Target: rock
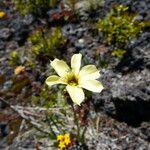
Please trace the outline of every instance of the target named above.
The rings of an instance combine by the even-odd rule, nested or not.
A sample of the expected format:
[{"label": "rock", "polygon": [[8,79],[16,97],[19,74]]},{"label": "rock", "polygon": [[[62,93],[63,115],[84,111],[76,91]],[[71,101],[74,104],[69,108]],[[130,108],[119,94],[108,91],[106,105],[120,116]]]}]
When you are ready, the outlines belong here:
[{"label": "rock", "polygon": [[10,41],[12,42],[8,42],[6,46],[6,50],[9,51],[17,49],[19,47],[17,42],[15,41]]},{"label": "rock", "polygon": [[0,50],[4,50],[5,46],[5,44],[3,40],[0,40]]},{"label": "rock", "polygon": [[2,137],[4,137],[8,135],[9,131],[8,125],[5,123],[0,123],[0,132]]},{"label": "rock", "polygon": [[135,40],[129,44],[127,50],[128,48],[127,52],[123,58],[118,64],[116,67],[116,70],[123,72],[123,71],[138,70],[140,69],[141,70],[145,68],[145,67],[150,69],[150,50],[149,52],[150,47],[150,43],[149,42],[150,38],[150,34],[149,32],[145,32],[141,34],[139,38],[136,39],[138,40]]},{"label": "rock", "polygon": [[75,42],[75,46],[77,49],[81,49],[85,48],[85,44],[86,44],[84,40],[85,39],[79,39],[79,40]]},{"label": "rock", "polygon": [[35,19],[32,14],[28,14],[24,16],[23,21],[25,24],[26,25],[31,25],[34,21]]},{"label": "rock", "polygon": [[145,135],[145,140],[150,141],[150,124],[147,122],[143,122],[139,128],[141,132]]},{"label": "rock", "polygon": [[141,15],[139,15],[135,17],[135,20],[139,21],[143,21],[143,18],[145,18]]},{"label": "rock", "polygon": [[6,81],[4,84],[3,89],[6,90],[7,90],[12,86],[13,82],[14,81],[8,80],[10,81]]},{"label": "rock", "polygon": [[7,106],[7,104],[2,101],[0,101],[0,110],[1,112],[3,108],[4,110]]},{"label": "rock", "polygon": [[28,34],[30,31],[29,26],[25,23],[27,22],[22,21],[23,18],[22,17],[18,17],[16,18],[10,22],[9,26],[7,26],[11,29],[12,35],[13,40],[17,41],[19,44],[20,45],[22,45],[25,41],[28,36]]},{"label": "rock", "polygon": [[6,40],[10,37],[11,33],[9,28],[3,28],[1,29],[0,30],[0,39]]},{"label": "rock", "polygon": [[141,71],[137,71],[123,75],[119,74],[110,70],[109,72],[107,69],[106,73],[102,74],[101,80],[104,85],[104,87],[106,87],[100,95],[101,95],[99,99],[95,101],[95,106],[100,109],[102,106],[102,102],[99,101],[103,101],[104,109],[105,112],[110,115],[113,116],[121,121],[124,121],[131,125],[135,126],[139,126],[142,121],[149,121],[150,119],[150,73],[148,69],[145,69]]}]

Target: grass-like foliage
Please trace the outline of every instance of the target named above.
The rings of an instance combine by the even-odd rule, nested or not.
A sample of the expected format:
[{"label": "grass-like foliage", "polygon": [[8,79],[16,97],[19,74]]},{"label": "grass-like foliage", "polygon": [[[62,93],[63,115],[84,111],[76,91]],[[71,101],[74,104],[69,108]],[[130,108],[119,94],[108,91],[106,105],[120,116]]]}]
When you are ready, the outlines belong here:
[{"label": "grass-like foliage", "polygon": [[28,14],[29,13],[40,14],[40,15],[47,10],[52,7],[55,7],[58,1],[59,0],[14,0],[16,8],[22,15]]},{"label": "grass-like foliage", "polygon": [[104,18],[103,19],[98,21],[96,25],[99,30],[103,33],[108,43],[108,44],[112,44],[116,47],[121,48],[123,48],[127,42],[131,39],[135,37],[140,33],[141,33],[144,26],[145,26],[145,22],[140,22],[135,19],[136,15],[137,14],[129,14],[128,8],[127,6],[119,5],[115,5],[111,10],[109,14]]},{"label": "grass-like foliage", "polygon": [[47,57],[55,55],[58,53],[58,50],[55,49],[59,49],[60,46],[64,44],[65,44],[66,40],[64,36],[62,34],[61,30],[58,28],[56,28],[52,33],[44,31],[43,29],[40,29],[31,34],[29,38],[28,39],[29,43],[31,44],[31,48],[30,48],[32,55],[33,53],[36,57],[41,56],[49,56]]}]

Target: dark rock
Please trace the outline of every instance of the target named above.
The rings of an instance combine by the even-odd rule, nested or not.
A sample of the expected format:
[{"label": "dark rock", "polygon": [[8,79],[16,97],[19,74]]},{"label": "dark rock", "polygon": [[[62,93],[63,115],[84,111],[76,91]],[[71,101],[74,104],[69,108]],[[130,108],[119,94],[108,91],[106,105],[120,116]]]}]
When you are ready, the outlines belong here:
[{"label": "dark rock", "polygon": [[135,17],[135,20],[139,21],[143,21],[143,18],[145,18],[141,15],[139,15]]},{"label": "dark rock", "polygon": [[[149,89],[150,81],[150,74],[149,70],[145,69],[144,70],[123,75],[116,73],[112,71],[106,71],[107,73],[106,74],[102,74],[102,79],[101,77],[102,82],[106,88],[104,90],[101,94],[100,100],[104,102],[104,105],[106,113],[112,116],[114,116],[121,121],[124,121],[131,125],[135,126],[139,126],[142,121],[150,121],[150,87]],[[101,107],[97,99],[96,103],[97,107]]]},{"label": "dark rock", "polygon": [[24,16],[23,21],[25,24],[26,25],[31,25],[34,21],[35,19],[33,15],[31,14],[26,15]]},{"label": "dark rock", "polygon": [[17,18],[16,18],[10,22],[12,23],[9,24],[9,28],[11,28],[12,34],[12,38],[20,44],[18,45],[22,45],[25,41],[27,38],[30,31],[29,26],[25,23],[27,22],[22,21],[23,18],[19,17]]},{"label": "dark rock", "polygon": [[7,107],[8,106],[4,101],[0,100],[0,111],[1,111]]},{"label": "dark rock", "polygon": [[6,81],[4,84],[3,88],[4,90],[8,90],[10,87],[11,89],[11,87],[13,83],[11,80],[10,81]]},{"label": "dark rock", "polygon": [[75,42],[75,46],[77,49],[81,49],[85,48],[85,44],[86,44],[84,39],[79,39],[79,40]]},{"label": "dark rock", "polygon": [[9,132],[9,130],[7,124],[3,123],[0,123],[0,136],[3,137],[7,136]]},{"label": "dark rock", "polygon": [[8,51],[13,50],[15,50],[19,47],[17,42],[15,41],[10,41],[12,42],[8,42],[6,46],[6,50]]},{"label": "dark rock", "polygon": [[141,131],[145,136],[147,141],[150,141],[150,124],[147,122],[143,122],[139,128]]},{"label": "dark rock", "polygon": [[4,28],[0,29],[0,39],[2,39],[6,40],[10,37],[11,33],[9,28]]},{"label": "dark rock", "polygon": [[71,24],[67,25],[66,25],[62,27],[62,31],[64,34],[65,36],[66,34],[66,37],[70,35],[74,35],[75,33],[75,25]]},{"label": "dark rock", "polygon": [[4,50],[5,46],[5,44],[3,40],[0,40],[0,50]]},{"label": "dark rock", "polygon": [[129,70],[127,71],[133,70],[131,71],[136,70],[141,70],[145,68],[145,67],[150,68],[150,50],[149,52],[150,46],[150,42],[149,44],[150,38],[150,32],[145,32],[141,34],[139,38],[136,38],[138,39],[133,41],[135,42],[131,42],[128,46],[128,48],[127,52],[123,58],[118,64],[116,67],[116,70],[123,72]]}]

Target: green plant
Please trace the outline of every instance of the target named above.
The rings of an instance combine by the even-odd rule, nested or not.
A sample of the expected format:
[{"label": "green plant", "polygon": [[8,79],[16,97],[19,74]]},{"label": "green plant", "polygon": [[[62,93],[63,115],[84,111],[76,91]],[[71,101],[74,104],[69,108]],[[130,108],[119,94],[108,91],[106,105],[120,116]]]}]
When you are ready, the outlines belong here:
[{"label": "green plant", "polygon": [[54,7],[55,7],[58,1],[59,0],[14,0],[15,5],[17,10],[23,15],[24,15],[28,13],[41,14],[43,14],[43,10],[45,13],[49,8]]},{"label": "green plant", "polygon": [[20,54],[15,50],[13,51],[9,54],[9,64],[12,66],[16,66],[20,65],[21,61],[20,58]]},{"label": "green plant", "polygon": [[115,56],[119,58],[122,58],[126,52],[126,50],[120,49],[116,49],[112,51],[112,56]]},{"label": "green plant", "polygon": [[30,35],[28,39],[29,43],[31,43],[31,48],[30,48],[32,55],[33,53],[36,57],[39,56],[52,56],[57,54],[58,53],[57,49],[62,45],[65,44],[66,40],[62,34],[61,30],[60,28],[56,28],[51,35],[50,33],[45,31],[42,29],[36,31],[32,34]]},{"label": "green plant", "polygon": [[[90,100],[88,100],[88,96],[91,100],[92,97],[90,92],[85,98],[85,91],[82,89],[93,92],[100,93],[103,89],[104,88],[101,82],[97,80],[100,76],[99,70],[97,69],[95,65],[87,65],[81,68],[81,62],[82,54],[78,53],[80,54],[74,54],[71,59],[71,67],[69,67],[65,61],[61,60],[60,60],[56,58],[50,63],[52,68],[54,68],[54,69],[58,75],[51,75],[46,79],[45,83],[50,87],[51,87],[56,84],[62,84],[64,88],[63,90],[64,92],[64,99],[71,111],[73,116],[73,122],[75,131],[73,132],[74,136],[78,142],[84,144],[85,142],[85,133],[87,129],[88,117],[90,105]],[[58,143],[63,145],[61,146],[64,146],[62,142]],[[66,115],[67,115],[69,111],[67,111]],[[59,105],[57,106],[61,106],[63,105]]]},{"label": "green plant", "polygon": [[123,48],[127,42],[131,39],[135,37],[140,33],[141,33],[143,28],[146,24],[145,22],[140,22],[135,19],[136,15],[137,14],[129,14],[127,6],[119,5],[115,5],[111,10],[109,14],[103,19],[98,21],[96,25],[96,26],[104,35],[108,43],[108,44],[112,44],[116,47],[119,48]]},{"label": "green plant", "polygon": [[48,108],[53,107],[56,103],[57,95],[53,94],[51,91],[46,88],[43,88],[39,94],[38,96],[32,96],[31,100],[34,105],[40,106]]}]

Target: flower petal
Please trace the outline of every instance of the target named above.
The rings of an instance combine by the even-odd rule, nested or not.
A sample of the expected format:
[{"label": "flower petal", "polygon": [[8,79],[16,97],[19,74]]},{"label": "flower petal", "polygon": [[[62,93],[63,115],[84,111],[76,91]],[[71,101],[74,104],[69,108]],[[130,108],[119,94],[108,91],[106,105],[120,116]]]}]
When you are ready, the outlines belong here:
[{"label": "flower petal", "polygon": [[79,76],[81,79],[82,80],[87,80],[96,79],[100,77],[100,74],[98,69],[93,65],[87,65],[83,67],[82,66],[80,73],[79,71]]},{"label": "flower petal", "polygon": [[82,89],[82,88],[76,86],[72,86],[68,85],[66,88],[73,102],[79,105],[84,101],[85,95],[84,97],[84,93]]},{"label": "flower petal", "polygon": [[51,65],[57,73],[59,76],[64,76],[69,70],[70,72],[70,67],[66,64],[67,63],[62,60],[56,59],[55,58],[52,62],[51,60]]},{"label": "flower petal", "polygon": [[80,69],[81,64],[81,60],[82,56],[79,52],[79,54],[74,54],[71,59],[71,67],[74,73],[77,74],[78,74]]},{"label": "flower petal", "polygon": [[56,75],[51,75],[53,76],[49,76],[46,80],[47,81],[45,81],[48,86],[51,86],[55,84],[61,84],[59,83],[63,84],[67,84],[66,83],[62,81],[60,77]]},{"label": "flower petal", "polygon": [[96,80],[88,80],[80,84],[81,87],[88,90],[93,92],[100,93],[103,89],[104,88],[102,84],[100,84],[102,83]]}]

